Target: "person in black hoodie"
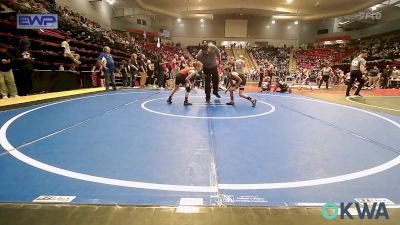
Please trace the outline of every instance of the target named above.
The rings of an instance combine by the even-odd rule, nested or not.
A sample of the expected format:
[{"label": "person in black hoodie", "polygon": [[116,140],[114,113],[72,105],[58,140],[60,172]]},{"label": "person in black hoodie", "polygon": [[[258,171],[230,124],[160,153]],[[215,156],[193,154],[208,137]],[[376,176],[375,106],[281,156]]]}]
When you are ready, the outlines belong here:
[{"label": "person in black hoodie", "polygon": [[156,55],[154,60],[155,72],[156,74],[158,87],[161,89],[164,89],[165,87],[164,75],[163,66],[163,60],[162,56],[158,55]]},{"label": "person in black hoodie", "polygon": [[388,80],[392,73],[392,70],[389,65],[386,65],[386,67],[383,71],[382,76],[381,80],[382,78],[382,88],[384,89],[388,87]]},{"label": "person in black hoodie", "polygon": [[0,43],[0,89],[1,97],[4,99],[10,97],[18,97],[18,95],[11,64],[11,60],[14,59],[8,51],[8,46],[2,43]]},{"label": "person in black hoodie", "polygon": [[28,95],[30,90],[32,90],[32,77],[34,70],[33,61],[33,57],[31,52],[29,48],[30,48],[30,43],[29,41],[25,39],[21,39],[19,42],[19,46],[15,51],[15,69],[14,67],[15,80],[19,95],[24,96]]},{"label": "person in black hoodie", "polygon": [[131,86],[134,87],[136,82],[136,79],[139,73],[139,66],[137,58],[137,54],[133,53],[131,56],[131,59],[129,61],[129,65],[131,73],[131,78],[132,76],[131,82]]}]

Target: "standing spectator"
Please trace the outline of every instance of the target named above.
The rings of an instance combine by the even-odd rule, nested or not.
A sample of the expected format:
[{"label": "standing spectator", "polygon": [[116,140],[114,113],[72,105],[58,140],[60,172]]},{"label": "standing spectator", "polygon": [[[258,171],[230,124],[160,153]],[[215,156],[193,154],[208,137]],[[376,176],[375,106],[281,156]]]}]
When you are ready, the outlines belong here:
[{"label": "standing spectator", "polygon": [[154,64],[155,66],[155,71],[158,83],[158,87],[161,89],[163,89],[165,88],[165,84],[164,77],[165,77],[164,73],[164,69],[163,67],[164,63],[164,59],[160,56],[156,56]]},{"label": "standing spectator", "polygon": [[176,76],[179,72],[179,67],[177,65],[179,60],[179,56],[176,54],[175,53],[174,58],[171,63],[171,71],[172,79],[174,80]]},{"label": "standing spectator", "polygon": [[122,76],[123,83],[123,87],[128,87],[129,76],[130,76],[128,69],[128,63],[124,60],[122,60],[120,67],[120,72]]},{"label": "standing spectator", "polygon": [[12,70],[11,63],[12,56],[11,55],[8,51],[8,46],[2,43],[0,43],[0,57],[1,61],[0,66],[0,87],[1,97],[4,99],[8,98],[8,94],[11,97],[19,97],[17,94],[17,90]]},{"label": "standing spectator", "polygon": [[[258,76],[259,80],[258,87],[260,88],[262,87],[262,83],[264,80],[265,70],[264,65],[260,65],[259,67]],[[261,92],[263,91],[262,89]]]},{"label": "standing spectator", "polygon": [[133,53],[129,62],[129,65],[131,73],[132,80],[131,81],[131,86],[134,87],[136,82],[137,77],[139,73],[139,67],[137,59],[137,54]]},{"label": "standing spectator", "polygon": [[400,85],[399,86],[400,80],[400,71],[396,69],[398,68],[397,67],[393,67],[393,69],[390,80],[389,81],[389,87],[394,88],[394,84],[396,84],[396,88],[398,89]]},{"label": "standing spectator", "polygon": [[15,65],[16,67],[14,71],[15,75],[15,80],[19,95],[24,96],[28,95],[30,90],[32,90],[32,75],[34,71],[33,60],[33,58],[31,52],[29,48],[30,47],[30,43],[29,41],[25,39],[21,39],[19,42],[20,46],[15,50],[15,55],[16,61]]},{"label": "standing spectator", "polygon": [[366,66],[366,61],[365,59],[368,53],[368,51],[366,50],[362,50],[358,56],[352,60],[351,66],[350,69],[351,71],[349,84],[348,84],[346,92],[346,96],[350,96],[350,91],[356,79],[359,83],[359,84],[355,93],[356,96],[360,96],[361,98],[360,92],[364,84],[364,81],[363,76],[367,73]]},{"label": "standing spectator", "polygon": [[209,103],[210,101],[211,95],[210,97],[211,91],[211,80],[212,78],[213,88],[213,94],[218,98],[220,98],[220,95],[218,93],[219,79],[219,75],[217,69],[217,61],[221,63],[221,55],[220,51],[215,45],[211,44],[204,43],[201,45],[201,49],[196,56],[197,60],[199,60],[203,65],[203,71],[205,75],[205,86],[206,102]]},{"label": "standing spectator", "polygon": [[386,67],[383,71],[382,76],[382,83],[381,87],[385,89],[386,88],[388,87],[388,80],[391,75],[392,71],[389,65],[386,65]]},{"label": "standing spectator", "polygon": [[103,70],[105,78],[105,83],[106,91],[110,90],[109,89],[109,85],[110,81],[111,81],[113,89],[115,92],[117,90],[115,82],[114,71],[115,70],[114,61],[112,55],[109,53],[111,53],[111,49],[107,46],[106,45],[103,49],[103,51],[98,58],[98,61],[101,63]]},{"label": "standing spectator", "polygon": [[147,63],[146,65],[147,69],[147,73],[148,79],[147,77],[146,85],[152,85],[154,89],[155,85],[156,79],[155,75],[154,66],[153,62],[149,59],[148,61],[147,59]]},{"label": "standing spectator", "polygon": [[140,78],[140,87],[143,88],[145,87],[146,81],[147,80],[146,67],[144,56],[143,54],[140,54],[138,58],[138,62]]},{"label": "standing spectator", "polygon": [[97,62],[93,65],[91,72],[92,72],[91,79],[92,77],[92,85],[95,87],[103,87],[104,85],[104,72],[102,71],[102,67],[100,62],[99,61],[95,61]]}]

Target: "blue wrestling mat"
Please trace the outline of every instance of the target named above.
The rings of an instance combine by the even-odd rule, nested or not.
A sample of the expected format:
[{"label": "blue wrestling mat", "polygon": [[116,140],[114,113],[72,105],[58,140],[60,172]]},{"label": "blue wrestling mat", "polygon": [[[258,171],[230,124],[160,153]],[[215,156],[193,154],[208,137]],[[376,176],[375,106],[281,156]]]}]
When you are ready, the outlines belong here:
[{"label": "blue wrestling mat", "polygon": [[183,204],[206,205],[256,205],[279,206],[312,205],[329,202],[351,202],[366,198],[382,198],[394,205],[400,205],[400,117],[289,94],[248,94],[258,100],[257,108],[251,107],[251,103],[235,94],[235,106],[226,106],[229,95],[222,95],[222,99],[213,99],[210,105],[205,104],[204,92],[200,90],[191,92],[192,106],[183,106],[183,91],[178,92],[170,106],[166,102],[169,92],[161,91],[123,90],[93,95],[0,112],[0,142],[2,150],[0,161],[0,202],[30,202],[57,196],[67,202],[89,204],[179,205]]}]

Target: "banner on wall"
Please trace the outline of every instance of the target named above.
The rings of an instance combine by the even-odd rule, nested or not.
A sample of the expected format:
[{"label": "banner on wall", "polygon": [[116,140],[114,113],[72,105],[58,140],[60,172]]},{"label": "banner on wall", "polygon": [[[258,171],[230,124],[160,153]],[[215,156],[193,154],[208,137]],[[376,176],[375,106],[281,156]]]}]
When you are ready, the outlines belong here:
[{"label": "banner on wall", "polygon": [[17,17],[17,29],[58,29],[58,15],[56,14],[18,14]]}]

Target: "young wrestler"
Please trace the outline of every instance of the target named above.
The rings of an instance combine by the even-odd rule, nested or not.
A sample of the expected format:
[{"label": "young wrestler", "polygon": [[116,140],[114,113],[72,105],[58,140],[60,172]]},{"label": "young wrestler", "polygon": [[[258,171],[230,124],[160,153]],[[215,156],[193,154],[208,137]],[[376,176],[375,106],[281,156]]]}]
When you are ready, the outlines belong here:
[{"label": "young wrestler", "polygon": [[304,69],[303,72],[302,78],[302,82],[298,89],[299,90],[301,90],[302,89],[304,85],[308,85],[311,91],[313,91],[313,89],[310,83],[310,76],[311,70],[309,69]]},{"label": "young wrestler", "polygon": [[[277,81],[274,88],[272,92],[277,92],[284,93],[289,92],[287,93],[292,93],[292,91],[288,84],[287,84],[283,81],[281,81],[277,80]],[[279,92],[278,90],[279,88]]]},{"label": "young wrestler", "polygon": [[189,103],[188,100],[189,94],[191,90],[191,83],[190,79],[198,72],[202,69],[202,63],[198,61],[197,61],[193,63],[193,67],[188,67],[181,70],[180,71],[176,76],[175,84],[175,88],[172,91],[167,101],[167,103],[171,104],[172,102],[172,98],[175,92],[179,89],[180,85],[185,86],[186,90],[184,104],[185,106],[192,105],[192,103]]},{"label": "young wrestler", "polygon": [[224,75],[225,75],[229,82],[229,88],[224,92],[226,93],[229,89],[231,101],[225,104],[230,105],[234,105],[234,98],[233,93],[238,87],[239,89],[239,96],[248,100],[251,101],[253,107],[255,107],[257,102],[257,100],[250,97],[244,94],[244,90],[246,82],[246,80],[243,74],[239,74],[236,72],[232,72],[232,67],[228,66],[225,66],[223,70]]}]

